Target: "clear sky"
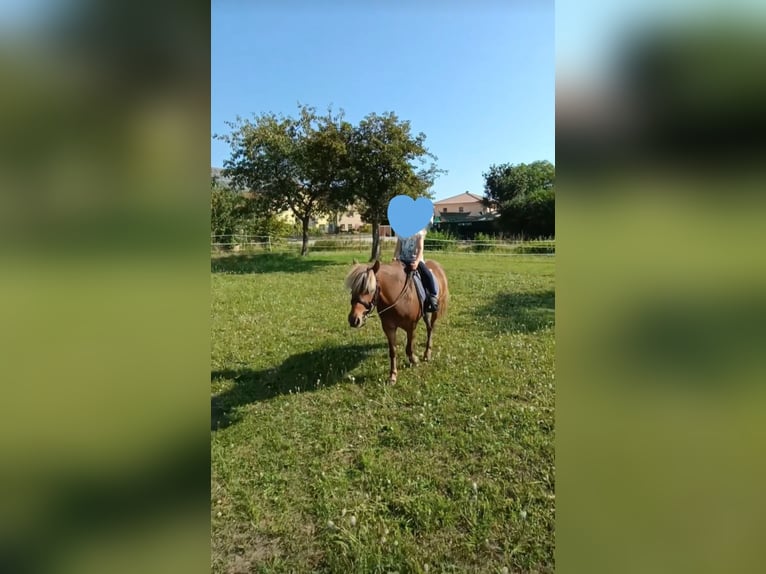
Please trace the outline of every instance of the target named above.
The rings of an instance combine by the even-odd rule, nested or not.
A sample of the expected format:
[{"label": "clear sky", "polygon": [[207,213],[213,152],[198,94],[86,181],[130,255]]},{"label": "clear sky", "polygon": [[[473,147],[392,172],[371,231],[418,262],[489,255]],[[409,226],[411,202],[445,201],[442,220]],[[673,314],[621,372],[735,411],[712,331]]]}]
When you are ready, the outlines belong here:
[{"label": "clear sky", "polygon": [[[271,0],[250,3],[243,0],[212,0],[212,133],[227,133],[225,122],[266,112],[296,116],[298,102],[324,110],[330,105],[345,111],[347,119],[355,124],[367,114],[393,111],[401,119],[410,121],[413,133],[425,132],[427,148],[438,157],[437,165],[449,173],[439,176],[432,189],[437,200],[468,191],[483,195],[483,173],[493,164],[548,160],[555,163],[555,75],[554,8],[552,0],[399,1],[323,1]],[[211,141],[211,166],[220,167],[231,152],[224,142]]]}]

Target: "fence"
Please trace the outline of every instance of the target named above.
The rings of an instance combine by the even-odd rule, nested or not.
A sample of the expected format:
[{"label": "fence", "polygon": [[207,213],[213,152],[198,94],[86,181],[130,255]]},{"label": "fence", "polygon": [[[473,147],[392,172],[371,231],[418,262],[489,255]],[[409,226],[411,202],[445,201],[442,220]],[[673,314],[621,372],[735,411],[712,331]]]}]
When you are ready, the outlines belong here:
[{"label": "fence", "polygon": [[[463,240],[427,238],[425,247],[426,252],[446,252],[464,254],[487,253],[511,255],[528,254],[555,255],[555,239],[535,240]],[[303,238],[293,237],[259,236],[244,234],[235,234],[233,235],[211,235],[211,248],[213,252],[229,251],[240,252],[244,251],[255,252],[300,252]],[[308,244],[309,250],[313,252],[330,251],[357,251],[362,252],[371,250],[372,238],[369,234],[351,237],[324,236],[320,237],[309,237]],[[391,237],[380,237],[382,249],[393,249],[396,239]]]}]

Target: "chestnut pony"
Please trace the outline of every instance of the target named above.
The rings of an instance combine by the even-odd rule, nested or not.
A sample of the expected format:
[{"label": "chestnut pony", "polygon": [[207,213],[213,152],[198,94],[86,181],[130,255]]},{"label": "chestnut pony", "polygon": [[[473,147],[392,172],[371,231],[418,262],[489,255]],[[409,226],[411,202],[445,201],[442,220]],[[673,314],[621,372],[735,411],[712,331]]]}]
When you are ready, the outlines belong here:
[{"label": "chestnut pony", "polygon": [[428,362],[431,358],[433,329],[437,319],[445,315],[449,297],[448,282],[445,274],[439,263],[429,260],[425,262],[434,275],[439,287],[438,304],[438,312],[423,314],[411,273],[400,261],[385,265],[376,260],[373,265],[355,264],[344,282],[351,293],[351,309],[347,320],[351,327],[359,328],[365,324],[367,317],[376,309],[389,344],[390,370],[389,384],[395,384],[397,377],[396,346],[397,329],[402,328],[407,334],[406,352],[411,365],[415,366],[418,362],[413,349],[413,339],[418,322],[422,317],[427,329],[427,340],[423,359]]}]

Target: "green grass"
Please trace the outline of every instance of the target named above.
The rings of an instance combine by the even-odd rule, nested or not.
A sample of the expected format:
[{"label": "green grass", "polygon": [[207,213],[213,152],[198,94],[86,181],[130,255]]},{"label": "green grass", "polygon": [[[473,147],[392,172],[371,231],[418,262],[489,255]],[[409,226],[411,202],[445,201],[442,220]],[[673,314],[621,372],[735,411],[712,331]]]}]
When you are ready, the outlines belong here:
[{"label": "green grass", "polygon": [[[348,328],[349,297],[342,283],[356,253],[312,254],[303,259],[287,255],[250,254],[215,258],[212,264],[212,361],[211,456],[212,570],[217,573],[258,572],[553,572],[554,522],[554,263],[553,257],[433,254],[448,274],[452,296],[449,313],[434,332],[434,360],[409,369],[404,359],[404,333],[399,334],[399,378],[396,386],[388,386],[388,351],[377,317],[359,331]],[[425,329],[419,325],[415,348],[422,357]]]}]

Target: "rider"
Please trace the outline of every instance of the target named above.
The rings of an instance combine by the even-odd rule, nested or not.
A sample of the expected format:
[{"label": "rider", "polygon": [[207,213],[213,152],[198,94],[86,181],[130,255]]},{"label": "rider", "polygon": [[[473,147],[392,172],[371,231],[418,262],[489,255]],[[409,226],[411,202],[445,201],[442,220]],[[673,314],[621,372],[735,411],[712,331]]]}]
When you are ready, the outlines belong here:
[{"label": "rider", "polygon": [[[427,293],[426,312],[436,312],[438,309],[438,289],[431,270],[425,265],[423,257],[424,245],[424,241],[426,233],[426,227],[414,235],[406,238],[397,237],[397,241],[394,256],[394,261],[401,261],[412,270],[418,269],[423,280],[423,285]],[[429,222],[429,227],[433,222],[433,215]]]}]

